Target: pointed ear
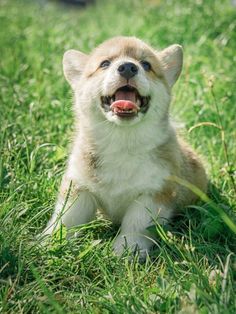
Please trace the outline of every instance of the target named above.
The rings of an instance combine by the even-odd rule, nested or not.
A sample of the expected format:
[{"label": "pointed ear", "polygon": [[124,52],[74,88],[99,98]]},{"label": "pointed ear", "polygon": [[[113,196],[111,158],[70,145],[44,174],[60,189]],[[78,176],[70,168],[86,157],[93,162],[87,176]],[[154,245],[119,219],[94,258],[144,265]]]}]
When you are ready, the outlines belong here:
[{"label": "pointed ear", "polygon": [[176,44],[175,44],[168,47],[162,51],[158,53],[158,57],[162,64],[164,71],[165,76],[170,87],[172,87],[177,80],[180,74],[182,69],[183,57],[183,50],[181,46]]},{"label": "pointed ear", "polygon": [[63,69],[65,77],[73,89],[74,89],[84,68],[88,58],[89,57],[85,54],[76,50],[69,50],[64,53],[63,60]]}]

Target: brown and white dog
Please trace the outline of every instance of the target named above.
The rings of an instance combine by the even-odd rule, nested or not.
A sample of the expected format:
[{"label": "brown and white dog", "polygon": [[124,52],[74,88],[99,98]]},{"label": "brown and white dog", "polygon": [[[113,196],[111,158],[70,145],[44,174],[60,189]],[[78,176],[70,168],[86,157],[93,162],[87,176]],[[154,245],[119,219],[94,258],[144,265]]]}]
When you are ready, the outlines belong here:
[{"label": "brown and white dog", "polygon": [[133,37],[115,37],[103,43],[89,55],[75,50],[70,50],[65,53],[63,60],[64,73],[73,90],[75,98],[74,108],[75,112],[76,131],[67,169],[63,178],[55,211],[43,234],[51,234],[62,222],[67,228],[87,223],[94,219],[98,208],[115,223],[121,224],[121,230],[114,243],[114,250],[119,255],[127,248],[133,251],[138,250],[141,257],[145,257],[153,243],[147,228],[156,220],[162,224],[167,222],[177,210],[196,201],[197,197],[189,190],[167,179],[172,175],[188,181],[202,190],[206,192],[207,181],[204,169],[196,154],[177,136],[169,118],[169,107],[171,99],[171,89],[181,73],[183,55],[181,46],[173,45],[159,52],[150,47],[142,41]]}]

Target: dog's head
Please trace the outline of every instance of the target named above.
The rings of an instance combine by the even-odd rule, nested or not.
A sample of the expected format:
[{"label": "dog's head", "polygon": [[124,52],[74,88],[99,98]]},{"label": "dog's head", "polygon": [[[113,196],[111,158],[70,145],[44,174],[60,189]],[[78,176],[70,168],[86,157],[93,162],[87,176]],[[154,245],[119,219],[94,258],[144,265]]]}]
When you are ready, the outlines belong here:
[{"label": "dog's head", "polygon": [[150,119],[163,120],[168,114],[168,109],[170,101],[170,90],[180,74],[182,66],[182,48],[178,45],[173,45],[159,52],[157,52],[139,39],[132,37],[116,37],[104,42],[89,55],[83,53],[75,50],[70,50],[65,53],[63,60],[63,67],[65,76],[75,93],[76,103],[76,107],[79,112],[87,114],[89,112],[101,120],[107,120],[118,125],[131,125],[136,124],[149,117]]}]

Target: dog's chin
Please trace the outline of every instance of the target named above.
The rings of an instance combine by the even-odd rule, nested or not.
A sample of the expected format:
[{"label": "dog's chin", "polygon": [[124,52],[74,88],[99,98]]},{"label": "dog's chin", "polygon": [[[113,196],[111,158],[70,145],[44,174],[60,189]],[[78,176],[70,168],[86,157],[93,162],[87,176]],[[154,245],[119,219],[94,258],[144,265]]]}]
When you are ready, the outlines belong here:
[{"label": "dog's chin", "polygon": [[150,96],[141,96],[136,88],[126,85],[119,88],[111,95],[101,96],[101,107],[104,114],[108,121],[115,123],[119,125],[132,125],[138,123],[143,117],[149,109],[150,101]]},{"label": "dog's chin", "polygon": [[103,112],[105,116],[106,119],[111,122],[117,124],[115,125],[124,126],[130,126],[134,125],[138,123],[143,119],[144,115],[142,114],[138,114],[132,117],[126,118],[128,117],[121,117],[115,114],[114,115],[111,111],[109,112]]}]

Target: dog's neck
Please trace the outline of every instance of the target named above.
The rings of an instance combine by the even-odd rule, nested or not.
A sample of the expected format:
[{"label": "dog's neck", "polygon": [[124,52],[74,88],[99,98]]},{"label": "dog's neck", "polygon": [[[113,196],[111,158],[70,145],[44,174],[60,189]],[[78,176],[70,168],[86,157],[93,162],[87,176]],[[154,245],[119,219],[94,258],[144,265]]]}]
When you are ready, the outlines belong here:
[{"label": "dog's neck", "polygon": [[153,119],[143,120],[132,126],[116,125],[108,121],[90,120],[80,118],[79,131],[81,137],[88,139],[88,143],[93,143],[93,150],[100,154],[105,154],[128,153],[133,154],[150,151],[167,142],[171,134],[175,133],[175,132],[167,116],[166,120],[156,121]]}]

